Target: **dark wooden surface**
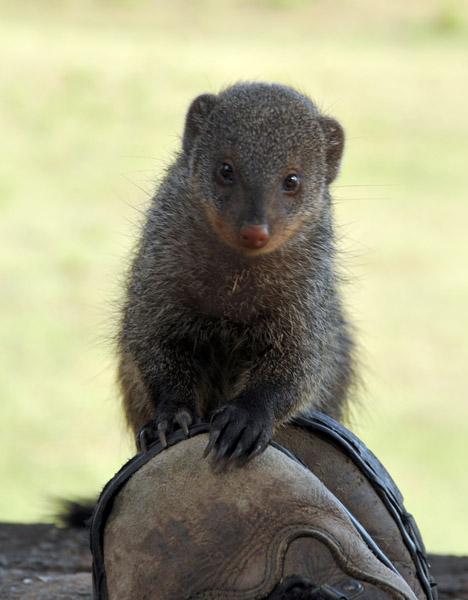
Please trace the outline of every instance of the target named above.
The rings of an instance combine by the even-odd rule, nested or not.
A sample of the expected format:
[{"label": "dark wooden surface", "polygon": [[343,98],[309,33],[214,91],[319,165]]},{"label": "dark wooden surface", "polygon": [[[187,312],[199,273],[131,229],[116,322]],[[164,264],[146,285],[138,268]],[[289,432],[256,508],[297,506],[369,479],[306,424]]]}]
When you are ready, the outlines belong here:
[{"label": "dark wooden surface", "polygon": [[[84,531],[71,529],[60,529],[52,525],[42,524],[31,525],[0,523],[0,600],[92,600],[91,571],[91,557],[88,547],[87,535]],[[430,560],[435,578],[438,582],[440,600],[468,600],[468,557],[430,555]]]},{"label": "dark wooden surface", "polygon": [[87,533],[83,530],[67,529],[60,529],[52,525],[42,524],[25,525],[24,524],[0,524],[0,600],[66,600],[87,600],[92,598],[91,572],[91,557],[88,545]]}]

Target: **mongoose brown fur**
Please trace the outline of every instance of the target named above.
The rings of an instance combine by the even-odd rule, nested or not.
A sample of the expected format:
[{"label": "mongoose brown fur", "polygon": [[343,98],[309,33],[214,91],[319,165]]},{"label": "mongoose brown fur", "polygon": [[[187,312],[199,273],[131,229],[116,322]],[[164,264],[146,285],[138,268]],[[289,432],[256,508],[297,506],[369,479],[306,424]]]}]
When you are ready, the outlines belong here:
[{"label": "mongoose brown fur", "polygon": [[217,95],[205,94],[193,100],[186,117],[182,148],[152,199],[126,286],[126,297],[118,342],[120,385],[128,424],[136,433],[149,419],[163,444],[172,427],[179,426],[187,433],[189,424],[201,418],[211,420],[211,432],[207,452],[214,451],[214,461],[243,463],[264,450],[276,428],[293,417],[317,409],[339,419],[343,412],[353,372],[352,342],[347,321],[343,315],[336,271],[332,208],[329,186],[337,176],[344,146],[344,131],[337,121],[320,113],[311,100],[294,90],[277,84],[248,83],[235,85]]}]

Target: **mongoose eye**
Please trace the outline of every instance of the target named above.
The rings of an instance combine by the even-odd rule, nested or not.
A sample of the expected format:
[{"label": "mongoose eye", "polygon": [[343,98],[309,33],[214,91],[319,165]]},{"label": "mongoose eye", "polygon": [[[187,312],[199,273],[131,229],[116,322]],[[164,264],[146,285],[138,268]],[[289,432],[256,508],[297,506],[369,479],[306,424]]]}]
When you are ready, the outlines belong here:
[{"label": "mongoose eye", "polygon": [[232,166],[228,163],[222,163],[217,172],[218,177],[222,183],[232,184],[234,179],[234,172]]},{"label": "mongoose eye", "polygon": [[300,180],[297,174],[293,173],[287,175],[283,182],[283,190],[287,192],[293,192],[297,190],[299,186],[300,182]]}]

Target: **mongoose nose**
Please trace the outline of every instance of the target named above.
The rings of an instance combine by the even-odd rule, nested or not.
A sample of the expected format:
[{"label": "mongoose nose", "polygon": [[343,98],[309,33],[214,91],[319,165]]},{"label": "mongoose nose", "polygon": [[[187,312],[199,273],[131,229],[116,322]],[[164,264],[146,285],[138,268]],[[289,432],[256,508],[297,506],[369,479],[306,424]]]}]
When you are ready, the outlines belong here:
[{"label": "mongoose nose", "polygon": [[243,225],[240,229],[240,242],[243,247],[254,249],[259,249],[264,247],[268,242],[270,238],[268,227],[265,223],[261,225]]}]

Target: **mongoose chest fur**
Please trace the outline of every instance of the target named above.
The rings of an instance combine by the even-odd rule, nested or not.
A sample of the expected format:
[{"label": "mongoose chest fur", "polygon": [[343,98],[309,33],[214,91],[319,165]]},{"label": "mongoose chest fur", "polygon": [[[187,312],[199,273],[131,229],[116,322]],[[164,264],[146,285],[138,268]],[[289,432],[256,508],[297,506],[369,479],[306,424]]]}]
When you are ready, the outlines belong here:
[{"label": "mongoose chest fur", "polygon": [[187,113],[181,149],[151,201],[126,284],[126,295],[118,340],[119,378],[128,425],[136,432],[149,420],[163,443],[173,426],[187,431],[189,425],[199,419],[212,419],[208,450],[216,463],[244,463],[264,450],[275,429],[293,417],[318,409],[338,419],[343,413],[353,372],[353,345],[348,324],[342,311],[329,186],[338,175],[344,144],[344,131],[337,121],[320,113],[311,100],[294,90],[277,84],[248,83],[235,85],[217,95],[205,94],[194,99]]}]

